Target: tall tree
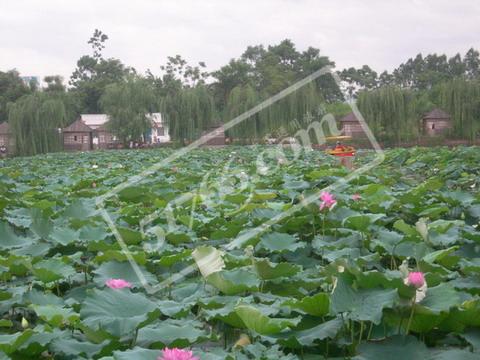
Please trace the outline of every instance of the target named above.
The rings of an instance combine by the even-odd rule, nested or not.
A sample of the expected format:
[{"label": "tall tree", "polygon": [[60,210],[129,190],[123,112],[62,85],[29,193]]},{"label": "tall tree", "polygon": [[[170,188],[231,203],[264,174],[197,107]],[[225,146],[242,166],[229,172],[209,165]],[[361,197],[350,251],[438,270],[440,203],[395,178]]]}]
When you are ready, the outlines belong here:
[{"label": "tall tree", "polygon": [[48,76],[44,77],[44,82],[48,85],[42,90],[46,92],[63,93],[67,90],[66,89],[63,83],[63,77],[62,77],[58,75],[54,75],[52,76]]},{"label": "tall tree", "polygon": [[373,132],[380,139],[392,145],[415,139],[421,134],[421,114],[416,102],[415,94],[412,90],[398,88],[400,87],[390,86],[371,91],[363,91],[359,93],[357,104],[359,109]]},{"label": "tall tree", "polygon": [[8,117],[7,104],[15,101],[25,95],[30,93],[31,89],[26,85],[20,77],[18,72],[15,70],[9,70],[11,71],[4,72],[0,71],[0,122],[6,121],[7,117]]},{"label": "tall tree", "polygon": [[37,93],[25,96],[15,102],[9,105],[9,112],[8,121],[12,130],[12,134],[15,140],[15,152],[19,155],[33,155],[55,151],[59,151],[63,149],[63,141],[60,130],[66,125],[66,117],[65,108],[61,100],[54,96],[46,93],[37,92]]},{"label": "tall tree", "polygon": [[184,88],[174,93],[170,93],[162,98],[161,106],[162,112],[169,126],[170,137],[182,144],[198,139],[201,135],[208,127],[217,123],[214,101],[206,86],[202,85]]},{"label": "tall tree", "polygon": [[[238,92],[245,91],[249,93],[254,90],[259,101],[266,99],[283,90],[290,85],[327,66],[334,66],[333,62],[327,57],[321,55],[319,50],[311,47],[302,52],[298,51],[292,41],[287,39],[266,48],[262,45],[248,47],[239,59],[233,59],[218,71],[211,73],[216,80],[212,85],[216,98],[216,102],[219,106],[219,111],[225,116],[231,112],[233,98],[238,98]],[[324,100],[331,102],[338,101],[343,99],[342,95],[333,78],[329,76],[322,76],[315,81],[316,91]]]},{"label": "tall tree", "polygon": [[107,86],[113,83],[121,81],[130,74],[135,73],[134,69],[124,66],[120,60],[111,58],[104,60],[102,51],[105,47],[105,43],[108,38],[106,34],[96,29],[93,35],[88,42],[91,45],[93,54],[82,56],[77,62],[77,67],[71,77],[69,82],[73,90],[81,100],[82,104],[82,111],[88,113],[99,113],[101,109],[100,103],[100,99]]},{"label": "tall tree", "polygon": [[111,118],[107,124],[109,131],[118,136],[125,145],[130,141],[139,141],[144,134],[151,128],[151,120],[147,115],[153,112],[157,112],[159,107],[153,86],[150,82],[143,78],[136,76],[131,76],[124,81],[111,84],[106,87],[105,92],[101,99],[102,110]]},{"label": "tall tree", "polygon": [[470,49],[469,49],[464,58],[465,69],[467,77],[467,78],[472,79],[476,79],[480,78],[480,55],[478,51],[472,48]]},{"label": "tall tree", "polygon": [[438,94],[440,106],[449,113],[453,121],[453,135],[458,138],[476,140],[480,135],[480,80],[468,81],[458,78],[440,85]]}]

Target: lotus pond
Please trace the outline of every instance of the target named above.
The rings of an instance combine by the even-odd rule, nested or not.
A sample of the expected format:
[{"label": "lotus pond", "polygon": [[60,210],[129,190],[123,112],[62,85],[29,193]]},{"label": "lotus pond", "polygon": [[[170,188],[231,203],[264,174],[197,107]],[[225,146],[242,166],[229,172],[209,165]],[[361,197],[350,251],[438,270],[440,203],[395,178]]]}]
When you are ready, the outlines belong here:
[{"label": "lotus pond", "polygon": [[[289,154],[281,161],[273,156],[257,157],[266,147],[231,147],[194,150],[122,187],[126,180],[173,154],[171,149],[56,154],[0,161],[0,359],[201,359],[360,359],[457,360],[480,359],[480,148],[397,149],[386,151],[386,160],[349,182],[333,186],[313,203],[298,206],[306,199],[348,175],[347,170],[320,151],[303,152],[295,159]],[[359,152],[356,167],[369,163],[375,156],[370,152]],[[215,261],[206,264],[195,260],[202,254]],[[255,229],[262,229],[253,236],[242,236]],[[146,291],[145,283],[156,291]]]}]

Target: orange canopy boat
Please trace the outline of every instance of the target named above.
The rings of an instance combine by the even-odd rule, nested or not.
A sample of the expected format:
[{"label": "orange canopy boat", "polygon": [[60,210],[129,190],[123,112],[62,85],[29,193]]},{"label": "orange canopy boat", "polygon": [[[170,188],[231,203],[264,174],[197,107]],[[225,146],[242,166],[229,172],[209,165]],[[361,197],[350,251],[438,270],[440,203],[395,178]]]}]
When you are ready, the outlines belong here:
[{"label": "orange canopy boat", "polygon": [[330,155],[342,157],[351,157],[355,156],[356,153],[356,149],[352,146],[341,145],[340,140],[347,140],[351,139],[351,136],[337,136],[335,137],[326,137],[327,141],[330,140],[336,140],[337,142],[336,147],[332,148],[326,150],[326,153]]}]

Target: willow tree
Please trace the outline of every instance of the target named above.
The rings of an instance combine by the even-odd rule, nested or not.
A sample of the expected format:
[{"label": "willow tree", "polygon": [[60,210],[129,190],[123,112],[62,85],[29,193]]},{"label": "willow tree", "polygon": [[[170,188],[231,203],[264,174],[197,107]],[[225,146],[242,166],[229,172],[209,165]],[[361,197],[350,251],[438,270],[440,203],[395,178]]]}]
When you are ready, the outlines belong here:
[{"label": "willow tree", "polygon": [[125,144],[129,141],[139,141],[142,137],[151,127],[151,121],[147,115],[158,110],[159,105],[153,87],[150,82],[140,77],[129,77],[124,81],[112,84],[107,87],[101,99],[101,106],[105,113],[109,116],[108,129],[115,135]]},{"label": "willow tree", "polygon": [[[254,141],[259,139],[267,135],[278,137],[292,135],[301,128],[306,128],[317,113],[319,108],[324,104],[323,98],[315,83],[310,83],[286,96],[280,100],[269,104],[267,100],[263,109],[232,128],[231,133],[233,137],[241,140]],[[236,86],[231,92],[227,102],[226,115],[227,119],[232,119],[250,110],[260,103],[264,99],[269,99],[265,93],[262,97],[251,85]]]},{"label": "willow tree", "polygon": [[169,126],[170,137],[175,140],[180,142],[191,141],[198,139],[204,130],[217,123],[214,102],[213,98],[206,87],[203,85],[196,85],[198,86],[182,88],[168,94],[162,98],[161,103],[162,113]]},{"label": "willow tree", "polygon": [[[232,120],[248,111],[258,104],[259,100],[259,95],[253,87],[249,85],[242,86],[237,86],[231,91],[227,100],[225,115],[224,117],[228,121]],[[229,130],[228,131],[228,135],[241,141],[247,142],[251,142],[259,136],[260,126],[259,117],[257,113],[240,122]]]},{"label": "willow tree", "polygon": [[15,152],[19,155],[32,155],[63,150],[63,143],[60,131],[66,124],[66,116],[64,104],[59,98],[41,93],[36,93],[21,98],[9,106],[9,113],[8,120],[15,142]]},{"label": "willow tree", "polygon": [[421,134],[421,111],[417,103],[416,95],[413,91],[392,86],[388,86],[372,91],[364,91],[359,94],[357,102],[358,107],[375,136],[384,141],[391,143],[398,143],[415,139]]},{"label": "willow tree", "polygon": [[453,123],[453,135],[459,138],[474,140],[480,136],[480,83],[478,80],[474,81],[469,81],[462,79],[457,79],[441,84],[438,89],[438,93],[439,99],[437,100],[442,108],[451,116]]}]

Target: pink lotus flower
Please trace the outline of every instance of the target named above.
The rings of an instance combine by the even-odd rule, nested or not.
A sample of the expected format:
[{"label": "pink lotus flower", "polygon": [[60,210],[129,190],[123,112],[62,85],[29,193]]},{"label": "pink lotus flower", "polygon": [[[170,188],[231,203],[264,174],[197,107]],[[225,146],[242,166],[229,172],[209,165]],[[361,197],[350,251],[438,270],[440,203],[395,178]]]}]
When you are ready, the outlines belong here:
[{"label": "pink lotus flower", "polygon": [[320,210],[322,210],[325,208],[330,209],[334,207],[336,203],[336,201],[333,194],[332,194],[328,192],[322,192],[320,195],[321,204],[320,205]]},{"label": "pink lotus flower", "polygon": [[361,200],[362,198],[360,194],[353,194],[352,196],[352,200],[355,201]]},{"label": "pink lotus flower", "polygon": [[198,357],[194,356],[192,351],[191,351],[175,348],[172,349],[166,348],[162,351],[162,356],[157,359],[158,360],[200,360]]},{"label": "pink lotus flower", "polygon": [[418,289],[419,288],[420,288],[425,284],[425,280],[424,275],[422,272],[410,272],[408,275],[407,280],[407,284],[413,286]]},{"label": "pink lotus flower", "polygon": [[93,182],[92,185],[93,188],[97,188],[95,187],[97,186],[95,182]]},{"label": "pink lotus flower", "polygon": [[133,285],[129,282],[123,279],[108,279],[105,284],[110,288],[113,289],[121,289],[126,287],[131,288],[132,286]]}]

